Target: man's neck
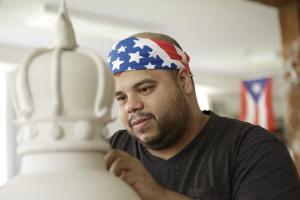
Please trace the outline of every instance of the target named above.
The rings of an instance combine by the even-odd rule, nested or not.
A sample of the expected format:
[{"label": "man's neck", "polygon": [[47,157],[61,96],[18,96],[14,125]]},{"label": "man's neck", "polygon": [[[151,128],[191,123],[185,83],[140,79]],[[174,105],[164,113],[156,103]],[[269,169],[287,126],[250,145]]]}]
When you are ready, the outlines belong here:
[{"label": "man's neck", "polygon": [[193,116],[192,125],[184,134],[182,138],[175,143],[168,147],[169,148],[154,150],[156,149],[147,149],[151,154],[157,157],[167,160],[171,158],[181,151],[182,150],[193,141],[196,136],[200,133],[200,131],[204,126],[207,123],[209,116],[205,114],[200,111],[194,118]]}]

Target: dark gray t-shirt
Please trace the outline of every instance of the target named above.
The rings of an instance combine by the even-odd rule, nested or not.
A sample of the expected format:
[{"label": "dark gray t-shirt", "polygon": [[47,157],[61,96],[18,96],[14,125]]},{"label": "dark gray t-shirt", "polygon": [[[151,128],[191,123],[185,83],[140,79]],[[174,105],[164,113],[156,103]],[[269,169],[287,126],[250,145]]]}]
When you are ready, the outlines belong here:
[{"label": "dark gray t-shirt", "polygon": [[160,185],[171,190],[184,194],[194,199],[205,200],[300,200],[300,183],[296,169],[285,146],[263,128],[228,118],[218,116],[212,112],[208,112],[210,117],[207,123],[194,140],[180,152],[168,160],[161,159],[152,155],[140,144],[124,130],[116,132],[109,140],[113,148],[121,149],[127,152],[141,161]]}]

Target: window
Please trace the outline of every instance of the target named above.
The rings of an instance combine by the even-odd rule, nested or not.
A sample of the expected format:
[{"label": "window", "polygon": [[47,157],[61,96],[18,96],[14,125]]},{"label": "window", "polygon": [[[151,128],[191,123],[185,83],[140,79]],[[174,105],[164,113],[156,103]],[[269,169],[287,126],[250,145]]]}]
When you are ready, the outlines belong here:
[{"label": "window", "polygon": [[201,110],[209,110],[210,107],[209,102],[209,96],[208,98],[211,88],[207,86],[204,86],[196,84],[195,87],[197,99],[199,106]]}]

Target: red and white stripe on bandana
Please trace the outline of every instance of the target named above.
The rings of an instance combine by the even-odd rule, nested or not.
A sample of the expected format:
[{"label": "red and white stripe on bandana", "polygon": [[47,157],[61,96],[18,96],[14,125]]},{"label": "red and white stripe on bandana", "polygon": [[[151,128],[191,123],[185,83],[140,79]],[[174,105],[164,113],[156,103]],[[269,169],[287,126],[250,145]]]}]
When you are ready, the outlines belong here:
[{"label": "red and white stripe on bandana", "polygon": [[121,72],[133,70],[161,69],[177,69],[184,68],[191,74],[189,66],[189,57],[186,53],[176,46],[166,41],[159,39],[152,39],[144,38],[130,37],[116,43],[113,47],[109,54],[108,63],[109,67],[114,75]]},{"label": "red and white stripe on bandana", "polygon": [[[176,46],[169,43],[163,40],[155,39],[151,39],[168,54],[169,58],[175,61],[179,61],[185,68],[186,69],[190,72],[189,63],[190,58],[189,57],[186,52],[182,51],[181,49]],[[160,48],[156,48],[157,52],[159,49]]]}]

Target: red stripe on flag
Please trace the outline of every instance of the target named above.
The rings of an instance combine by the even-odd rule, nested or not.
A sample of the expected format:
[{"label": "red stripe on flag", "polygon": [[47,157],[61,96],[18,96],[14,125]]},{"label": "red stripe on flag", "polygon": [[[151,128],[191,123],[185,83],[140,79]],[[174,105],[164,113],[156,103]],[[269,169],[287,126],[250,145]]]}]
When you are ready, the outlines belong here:
[{"label": "red stripe on flag", "polygon": [[272,130],[271,131],[275,129],[275,121],[273,117],[272,104],[272,93],[271,89],[272,89],[271,87],[272,79],[268,79],[267,83],[266,84],[266,100],[267,114],[267,118],[268,130]]},{"label": "red stripe on flag", "polygon": [[257,125],[258,125],[260,120],[259,115],[260,110],[259,112],[259,107],[256,103],[255,108],[255,115],[254,124]]},{"label": "red stripe on flag", "polygon": [[241,88],[241,109],[240,120],[245,121],[246,119],[247,108],[246,103],[247,99],[246,101],[246,89],[243,82],[242,81]]}]

